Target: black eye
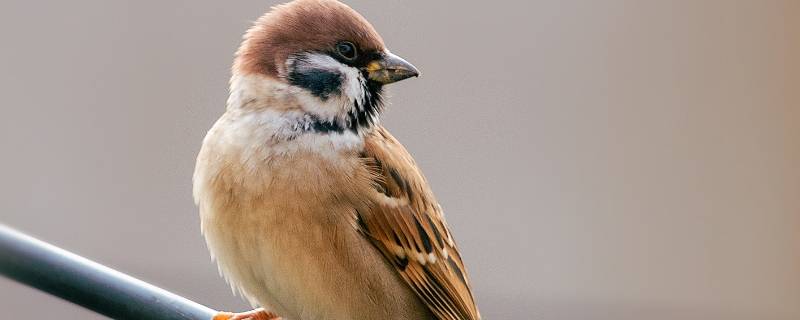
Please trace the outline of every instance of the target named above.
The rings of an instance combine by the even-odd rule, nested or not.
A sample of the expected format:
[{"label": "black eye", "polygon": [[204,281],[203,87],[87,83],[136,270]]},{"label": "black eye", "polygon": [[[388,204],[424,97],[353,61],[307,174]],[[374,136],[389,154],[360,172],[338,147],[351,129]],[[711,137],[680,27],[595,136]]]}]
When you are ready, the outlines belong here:
[{"label": "black eye", "polygon": [[346,41],[342,41],[344,42],[339,42],[336,46],[336,50],[339,55],[344,58],[348,60],[354,60],[357,56],[357,51],[354,44],[350,42]]}]

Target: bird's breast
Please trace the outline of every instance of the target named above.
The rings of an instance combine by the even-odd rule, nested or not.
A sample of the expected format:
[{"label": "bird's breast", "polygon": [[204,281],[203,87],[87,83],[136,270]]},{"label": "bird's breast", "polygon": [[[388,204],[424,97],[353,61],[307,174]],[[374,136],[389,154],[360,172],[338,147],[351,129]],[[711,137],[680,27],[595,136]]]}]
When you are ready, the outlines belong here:
[{"label": "bird's breast", "polygon": [[[274,140],[269,133],[261,132],[265,130],[264,126],[258,126],[259,122],[240,118],[233,122],[224,115],[209,132],[199,153],[194,179],[195,197],[202,211],[244,215],[246,211],[281,208],[291,212],[302,209],[309,212],[307,204],[320,201],[327,204],[331,201],[357,201],[352,195],[364,194],[369,190],[371,176],[358,154],[363,147],[363,139],[352,133],[330,133],[324,134],[308,133],[290,139]],[[203,210],[205,204],[209,210]]]},{"label": "bird's breast", "polygon": [[[366,210],[367,197],[375,192],[371,184],[371,174],[364,165],[357,148],[318,137],[292,142],[306,145],[267,144],[254,141],[243,144],[241,132],[230,133],[218,124],[209,133],[200,152],[194,179],[195,197],[200,208],[202,225],[209,249],[227,280],[254,304],[267,307],[290,319],[388,318],[390,314],[414,314],[400,319],[415,319],[427,311],[380,254],[356,229],[355,210]],[[395,301],[390,304],[375,304],[378,296]]]}]

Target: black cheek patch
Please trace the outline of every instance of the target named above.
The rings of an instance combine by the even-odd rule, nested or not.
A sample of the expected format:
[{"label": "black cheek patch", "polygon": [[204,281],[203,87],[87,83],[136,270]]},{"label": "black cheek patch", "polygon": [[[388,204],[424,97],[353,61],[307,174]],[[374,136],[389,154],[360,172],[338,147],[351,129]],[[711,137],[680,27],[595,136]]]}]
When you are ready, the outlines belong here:
[{"label": "black cheek patch", "polygon": [[343,75],[337,71],[311,68],[296,68],[291,70],[287,78],[291,84],[308,90],[314,95],[326,101],[332,94],[339,94],[343,79]]}]

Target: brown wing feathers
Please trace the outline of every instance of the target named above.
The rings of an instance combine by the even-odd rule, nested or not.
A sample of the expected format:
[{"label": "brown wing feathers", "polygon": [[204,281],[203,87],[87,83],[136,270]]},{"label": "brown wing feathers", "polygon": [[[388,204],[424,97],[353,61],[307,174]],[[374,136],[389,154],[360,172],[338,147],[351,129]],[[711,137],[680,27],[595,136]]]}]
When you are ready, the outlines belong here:
[{"label": "brown wing feathers", "polygon": [[366,138],[365,150],[361,155],[374,176],[373,183],[381,198],[375,200],[368,212],[358,212],[358,225],[393,265],[415,292],[429,307],[438,318],[444,320],[476,320],[480,318],[472,296],[463,263],[442,216],[441,211],[424,179],[407,151],[381,126]]}]

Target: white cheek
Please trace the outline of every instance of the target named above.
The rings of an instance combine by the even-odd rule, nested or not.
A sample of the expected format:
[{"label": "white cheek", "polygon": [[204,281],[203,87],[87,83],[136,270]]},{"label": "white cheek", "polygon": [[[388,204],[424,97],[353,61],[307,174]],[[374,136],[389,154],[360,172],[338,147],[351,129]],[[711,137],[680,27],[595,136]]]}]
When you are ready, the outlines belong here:
[{"label": "white cheek", "polygon": [[[345,121],[348,113],[355,106],[363,106],[365,97],[364,85],[366,81],[359,70],[341,63],[328,55],[316,53],[306,53],[301,57],[316,68],[320,69],[329,70],[337,72],[343,76],[340,92],[333,94],[325,100],[311,94],[308,90],[296,87],[292,87],[291,91],[297,98],[302,108],[306,111],[326,121]],[[288,66],[294,63],[294,58],[290,58],[286,62]]]},{"label": "white cheek", "polygon": [[[345,121],[356,102],[362,104],[364,97],[362,79],[359,70],[343,65],[329,57],[328,67],[335,68],[344,75],[340,94],[332,94],[329,99],[323,101],[306,90],[272,78],[250,75],[235,75],[231,80],[230,95],[228,101],[228,110],[209,133],[220,145],[238,150],[246,160],[245,166],[252,166],[248,169],[256,170],[263,165],[263,161],[275,156],[288,155],[298,152],[312,152],[334,158],[342,153],[363,148],[364,135],[350,131],[319,133],[314,132],[312,127],[315,120]],[[277,104],[285,107],[278,108]]]}]

